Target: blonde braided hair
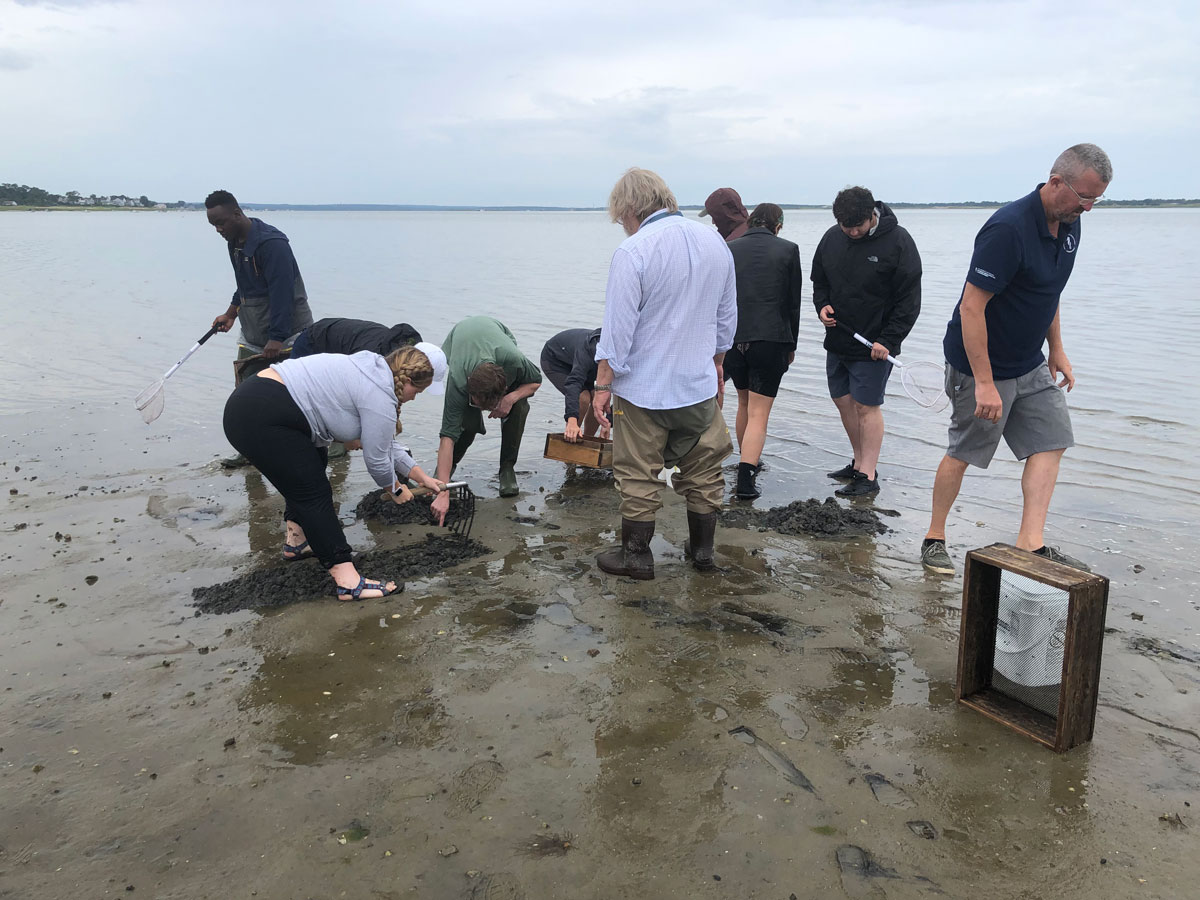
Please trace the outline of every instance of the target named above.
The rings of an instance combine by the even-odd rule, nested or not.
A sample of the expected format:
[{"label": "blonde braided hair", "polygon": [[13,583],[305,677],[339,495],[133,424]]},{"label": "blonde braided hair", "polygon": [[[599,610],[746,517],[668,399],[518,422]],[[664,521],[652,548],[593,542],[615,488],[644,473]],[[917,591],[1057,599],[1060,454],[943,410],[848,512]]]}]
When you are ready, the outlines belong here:
[{"label": "blonde braided hair", "polygon": [[412,346],[403,346],[388,354],[385,359],[393,375],[394,387],[397,398],[397,411],[396,434],[402,433],[402,424],[400,418],[400,412],[404,387],[411,384],[421,389],[429,387],[433,380],[433,367],[429,359],[424,353]]}]

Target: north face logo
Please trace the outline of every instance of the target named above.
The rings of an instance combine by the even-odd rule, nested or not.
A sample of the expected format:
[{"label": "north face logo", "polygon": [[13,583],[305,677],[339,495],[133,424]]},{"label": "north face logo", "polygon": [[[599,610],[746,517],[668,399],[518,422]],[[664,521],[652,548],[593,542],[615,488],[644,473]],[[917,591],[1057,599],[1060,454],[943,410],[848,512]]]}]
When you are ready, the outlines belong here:
[{"label": "north face logo", "polygon": [[876,263],[879,261],[877,256],[867,256],[867,261],[872,263]]}]

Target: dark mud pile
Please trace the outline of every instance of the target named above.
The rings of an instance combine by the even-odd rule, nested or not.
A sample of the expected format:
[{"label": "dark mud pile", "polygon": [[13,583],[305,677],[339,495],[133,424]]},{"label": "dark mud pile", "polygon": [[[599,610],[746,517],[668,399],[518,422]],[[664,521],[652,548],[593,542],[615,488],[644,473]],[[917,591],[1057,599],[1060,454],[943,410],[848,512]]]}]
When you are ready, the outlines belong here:
[{"label": "dark mud pile", "polygon": [[[433,496],[420,496],[407,503],[398,504],[390,499],[380,490],[374,490],[364,495],[355,508],[357,519],[365,521],[372,520],[391,525],[404,524],[433,525],[434,521],[430,509]],[[444,525],[448,528],[459,519],[463,511],[461,505],[452,497]]]},{"label": "dark mud pile", "polygon": [[[310,558],[248,573],[221,584],[193,589],[194,604],[201,612],[220,614],[250,609],[275,608],[303,601],[335,598],[333,580],[319,562]],[[408,579],[431,575],[490,552],[489,548],[476,541],[449,534],[427,536],[424,542],[387,550],[373,550],[357,556],[354,561],[361,574],[371,579],[395,580],[398,584]]]},{"label": "dark mud pile", "polygon": [[797,500],[785,506],[763,511],[751,509],[731,509],[721,512],[721,522],[727,526],[771,530],[787,535],[805,535],[823,537],[835,537],[882,534],[888,530],[874,510],[843,507],[832,497],[822,502],[815,499]]}]

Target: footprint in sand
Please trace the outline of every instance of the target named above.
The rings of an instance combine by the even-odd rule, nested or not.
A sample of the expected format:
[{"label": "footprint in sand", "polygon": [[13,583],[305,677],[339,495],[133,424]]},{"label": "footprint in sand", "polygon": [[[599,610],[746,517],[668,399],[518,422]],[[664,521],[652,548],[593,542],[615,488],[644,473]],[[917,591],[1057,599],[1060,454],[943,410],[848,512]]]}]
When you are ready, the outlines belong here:
[{"label": "footprint in sand", "polygon": [[939,837],[936,827],[926,820],[913,820],[906,822],[907,827],[916,835],[924,839],[931,840],[935,840]]},{"label": "footprint in sand", "polygon": [[846,895],[854,900],[886,900],[887,894],[878,884],[873,883],[873,879],[881,877],[887,878],[895,875],[891,871],[877,865],[866,851],[854,845],[845,844],[839,847],[836,852],[836,860],[840,871],[842,886]]},{"label": "footprint in sand", "polygon": [[767,702],[767,706],[778,717],[782,731],[789,739],[798,741],[804,739],[808,733],[809,727],[805,719],[799,714],[799,701],[793,696],[782,693],[778,693],[771,696]]},{"label": "footprint in sand", "polygon": [[885,805],[899,809],[905,809],[914,808],[917,804],[902,790],[894,785],[884,776],[878,773],[872,773],[863,776],[865,781],[870,787],[877,801]]},{"label": "footprint in sand", "polygon": [[447,715],[441,704],[434,700],[427,698],[408,702],[394,714],[396,744],[409,747],[420,746],[431,746],[437,743],[446,725]]},{"label": "footprint in sand", "polygon": [[516,877],[510,873],[502,872],[492,875],[485,876],[474,887],[470,896],[471,900],[524,900],[526,895]]},{"label": "footprint in sand", "polygon": [[469,812],[477,808],[483,801],[499,784],[505,773],[504,767],[497,760],[480,760],[470,765],[456,776],[450,795],[451,810],[461,813]]},{"label": "footprint in sand", "polygon": [[[931,894],[945,895],[939,886],[929,879],[918,875],[906,875],[880,864],[869,851],[853,844],[843,844],[837,848],[836,859],[844,892],[853,900],[884,900],[890,898],[926,897]],[[880,882],[887,883],[886,891]]]}]

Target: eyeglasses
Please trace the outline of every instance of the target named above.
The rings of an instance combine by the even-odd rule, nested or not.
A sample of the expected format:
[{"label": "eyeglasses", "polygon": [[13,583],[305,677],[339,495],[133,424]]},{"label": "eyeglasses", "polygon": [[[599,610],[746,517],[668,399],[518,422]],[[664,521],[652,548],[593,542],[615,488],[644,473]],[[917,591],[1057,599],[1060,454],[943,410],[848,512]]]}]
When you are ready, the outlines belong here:
[{"label": "eyeglasses", "polygon": [[1090,204],[1093,205],[1099,203],[1104,200],[1104,195],[1093,197],[1085,197],[1081,195],[1072,187],[1068,181],[1064,178],[1063,183],[1073,192],[1080,202],[1082,204],[1086,205]]}]

